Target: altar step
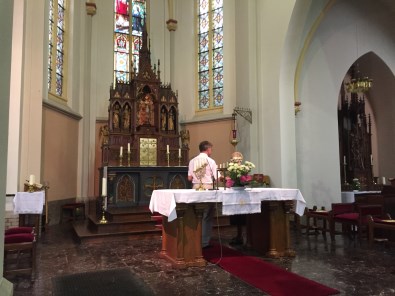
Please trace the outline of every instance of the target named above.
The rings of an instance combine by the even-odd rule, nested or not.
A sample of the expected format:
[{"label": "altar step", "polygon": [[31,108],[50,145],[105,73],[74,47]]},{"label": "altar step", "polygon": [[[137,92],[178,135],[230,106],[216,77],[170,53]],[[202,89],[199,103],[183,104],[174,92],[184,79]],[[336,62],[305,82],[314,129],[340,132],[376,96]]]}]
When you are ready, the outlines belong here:
[{"label": "altar step", "polygon": [[[106,217],[107,223],[100,223],[101,217],[98,217],[94,214],[88,214],[86,221],[77,221],[73,222],[73,227],[78,241],[83,244],[107,242],[110,241],[120,241],[124,240],[135,239],[141,236],[153,235],[157,236],[161,236],[161,228],[156,219],[153,219],[151,213],[147,207],[135,207],[131,208],[112,208],[107,210]],[[225,216],[219,216],[217,220],[215,216],[213,223],[214,227],[220,226],[221,227],[229,226],[229,217]]]}]

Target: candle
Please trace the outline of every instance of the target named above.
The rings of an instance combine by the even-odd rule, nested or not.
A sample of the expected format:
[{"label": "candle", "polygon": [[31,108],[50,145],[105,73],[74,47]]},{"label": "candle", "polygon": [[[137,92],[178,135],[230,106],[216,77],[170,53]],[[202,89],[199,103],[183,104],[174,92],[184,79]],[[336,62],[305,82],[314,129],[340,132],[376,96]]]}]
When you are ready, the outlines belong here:
[{"label": "candle", "polygon": [[373,165],[373,158],[371,153],[370,158],[371,165]]},{"label": "candle", "polygon": [[29,185],[34,185],[35,183],[35,177],[32,173],[29,178]]},{"label": "candle", "polygon": [[120,155],[122,158],[123,154],[123,146],[121,146],[120,149]]},{"label": "candle", "polygon": [[169,153],[169,145],[166,145],[166,152]]},{"label": "candle", "polygon": [[344,159],[343,163],[346,164],[346,156],[344,154]]},{"label": "candle", "polygon": [[128,153],[130,153],[130,143],[128,143]]},{"label": "candle", "polygon": [[181,150],[180,147],[178,153],[179,151],[179,158],[181,158]]},{"label": "candle", "polygon": [[385,177],[382,177],[382,184],[385,185],[386,184],[386,180]]},{"label": "candle", "polygon": [[222,164],[220,164],[219,166],[220,170],[222,168]]},{"label": "candle", "polygon": [[106,196],[107,194],[107,183],[106,178],[102,178],[102,196]]}]

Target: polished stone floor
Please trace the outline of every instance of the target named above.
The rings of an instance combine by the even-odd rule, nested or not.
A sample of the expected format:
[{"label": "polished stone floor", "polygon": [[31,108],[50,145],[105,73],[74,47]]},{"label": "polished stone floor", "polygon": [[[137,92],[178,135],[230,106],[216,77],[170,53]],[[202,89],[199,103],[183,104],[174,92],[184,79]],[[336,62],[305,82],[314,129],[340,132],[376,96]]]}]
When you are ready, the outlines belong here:
[{"label": "polished stone floor", "polygon": [[[91,245],[80,245],[74,242],[70,224],[66,224],[52,226],[44,233],[37,246],[37,272],[35,280],[32,284],[27,277],[17,277],[10,279],[14,284],[14,296],[34,295],[38,296],[52,295],[52,289],[51,278],[55,276],[89,271],[128,267],[144,281],[148,284],[156,295],[264,295],[266,294],[235,278],[215,265],[209,265],[204,268],[189,268],[185,270],[175,270],[165,261],[158,256],[161,242],[159,236],[141,237],[132,240],[121,242],[114,242]],[[361,243],[351,240],[347,237],[337,236],[335,243],[331,243],[330,239],[325,240],[321,235],[305,235],[293,230],[292,235],[293,246],[297,253],[296,259],[289,259],[267,260],[300,275],[341,291],[341,295],[395,295],[395,246],[387,246],[379,243],[370,249],[365,240]],[[234,235],[236,229],[230,228],[221,228],[220,232],[214,231],[213,238],[227,244]],[[305,295],[310,295],[307,290]]]}]

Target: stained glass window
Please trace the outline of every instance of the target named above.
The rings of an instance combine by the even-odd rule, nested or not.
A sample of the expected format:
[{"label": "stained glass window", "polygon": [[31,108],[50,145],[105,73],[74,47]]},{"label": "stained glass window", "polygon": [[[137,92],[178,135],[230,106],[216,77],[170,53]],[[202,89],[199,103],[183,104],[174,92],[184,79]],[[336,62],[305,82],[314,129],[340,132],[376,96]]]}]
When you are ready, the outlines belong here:
[{"label": "stained glass window", "polygon": [[134,70],[138,72],[139,51],[142,44],[142,38],[143,26],[145,21],[146,11],[146,0],[114,0],[114,82],[119,83],[130,83],[130,73]]},{"label": "stained glass window", "polygon": [[198,94],[198,110],[205,110],[222,107],[224,102],[223,95],[223,22],[223,0],[198,0],[197,8],[198,20],[197,24],[198,30]]},{"label": "stained glass window", "polygon": [[65,42],[66,28],[65,24],[66,12],[66,0],[49,0],[49,19],[48,42],[48,91],[60,97],[64,97],[64,87],[65,49]]}]

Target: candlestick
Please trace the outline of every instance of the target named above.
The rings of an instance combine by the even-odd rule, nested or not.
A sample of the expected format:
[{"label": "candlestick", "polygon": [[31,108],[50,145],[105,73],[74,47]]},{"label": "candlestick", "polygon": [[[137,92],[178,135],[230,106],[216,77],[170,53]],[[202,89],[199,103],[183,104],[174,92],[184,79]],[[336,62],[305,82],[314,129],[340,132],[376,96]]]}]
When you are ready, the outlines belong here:
[{"label": "candlestick", "polygon": [[107,195],[107,183],[106,178],[103,177],[102,180],[102,195],[103,197]]},{"label": "candlestick", "polygon": [[130,168],[131,157],[131,153],[132,152],[128,151],[128,157],[127,155],[128,159],[128,165]]},{"label": "candlestick", "polygon": [[[169,167],[170,166],[169,163],[170,159],[170,155],[169,151],[166,152],[167,160],[167,166]],[[168,149],[168,146],[167,147]]]}]

